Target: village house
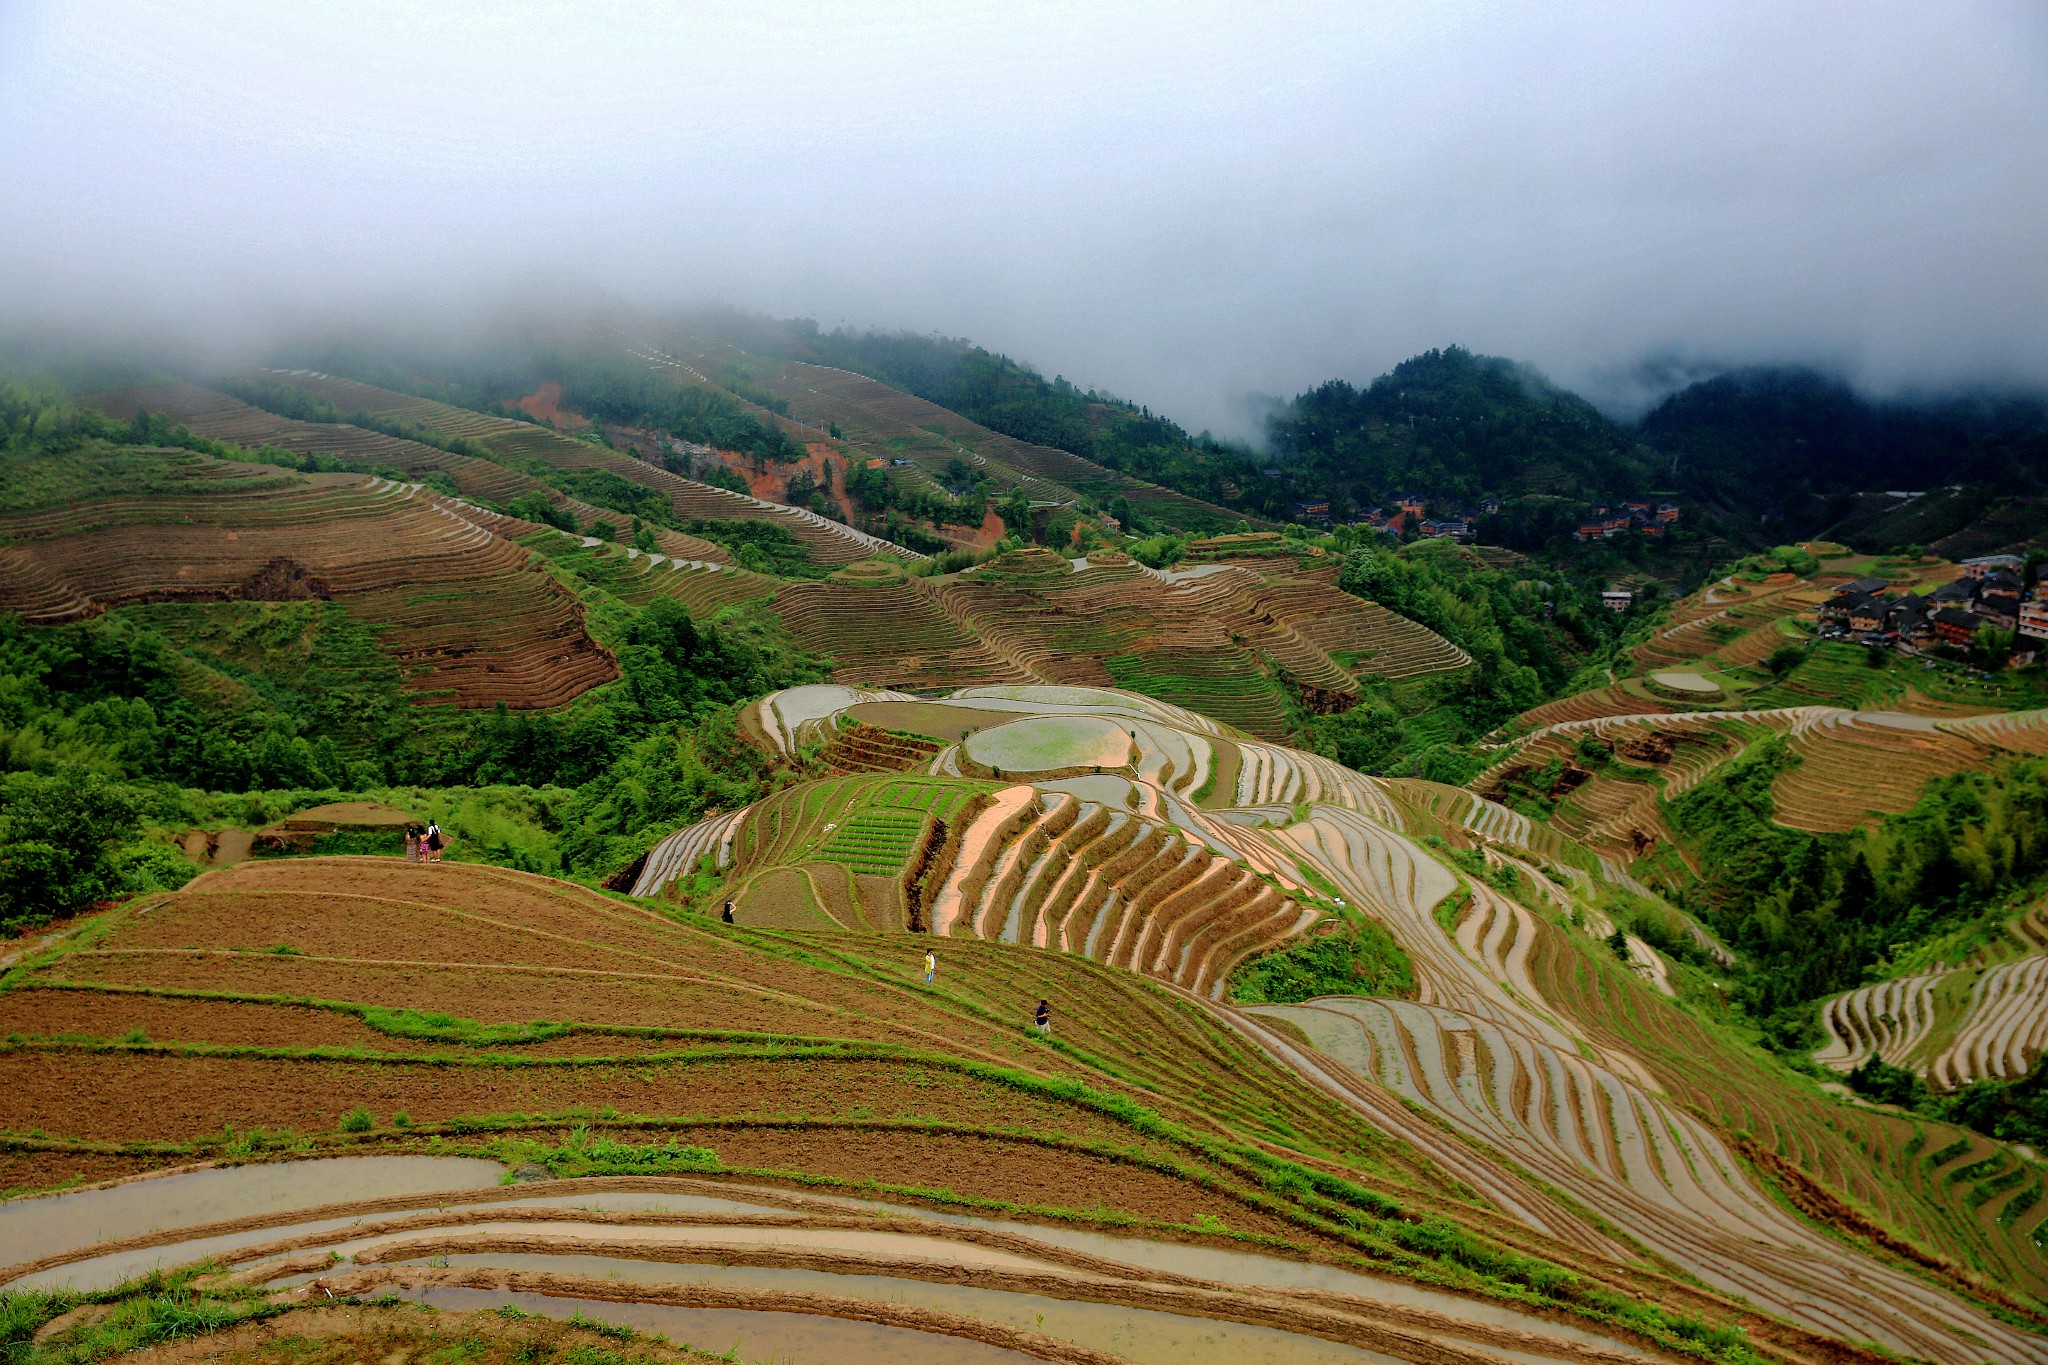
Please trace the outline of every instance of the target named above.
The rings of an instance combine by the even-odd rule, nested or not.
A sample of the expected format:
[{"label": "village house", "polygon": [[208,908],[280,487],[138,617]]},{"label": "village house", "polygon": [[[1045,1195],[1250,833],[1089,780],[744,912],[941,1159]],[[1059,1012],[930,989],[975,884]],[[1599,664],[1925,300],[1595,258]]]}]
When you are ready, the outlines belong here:
[{"label": "village house", "polygon": [[2048,601],[2028,601],[2020,604],[2017,613],[2017,630],[2021,635],[2048,641]]},{"label": "village house", "polygon": [[2024,567],[2025,561],[2022,555],[2007,553],[2001,553],[1970,558],[1960,561],[1960,566],[1964,574],[1971,579],[1980,580],[1993,573],[2003,572],[2018,576]]},{"label": "village house", "polygon": [[1676,504],[1664,503],[1659,505],[1656,511],[1656,519],[1659,523],[1670,524],[1678,521],[1680,509]]},{"label": "village house", "polygon": [[1602,606],[1609,611],[1626,612],[1634,605],[1635,595],[1632,590],[1621,587],[1611,587],[1601,593]]},{"label": "village house", "polygon": [[1982,616],[1998,618],[2002,628],[2011,628],[2016,617],[2022,593],[2021,581],[2015,573],[1995,571],[1986,574],[1978,580],[1979,588],[1976,611]]},{"label": "village house", "polygon": [[1941,607],[1934,611],[1931,619],[1935,635],[1942,643],[1960,647],[1968,646],[1975,633],[1984,623],[1981,619],[1967,612],[1951,607]]},{"label": "village house", "polygon": [[1824,623],[1847,627],[1855,611],[1873,602],[1882,603],[1883,599],[1872,591],[1838,593],[1820,606],[1817,611],[1818,619]]},{"label": "village house", "polygon": [[1892,602],[1885,615],[1885,629],[1916,648],[1934,641],[1935,633],[1924,599],[1909,594]]},{"label": "village house", "polygon": [[1853,601],[1848,611],[1848,626],[1854,632],[1860,634],[1878,633],[1885,629],[1888,604],[1884,598],[1876,596],[1863,596]]},{"label": "village house", "polygon": [[1326,498],[1304,500],[1293,503],[1290,510],[1293,518],[1298,521],[1311,521],[1327,524],[1330,519],[1330,504]]},{"label": "village house", "polygon": [[1930,603],[1943,606],[1966,606],[1974,602],[1978,591],[1978,582],[1975,578],[1963,577],[1937,587],[1928,596]]}]

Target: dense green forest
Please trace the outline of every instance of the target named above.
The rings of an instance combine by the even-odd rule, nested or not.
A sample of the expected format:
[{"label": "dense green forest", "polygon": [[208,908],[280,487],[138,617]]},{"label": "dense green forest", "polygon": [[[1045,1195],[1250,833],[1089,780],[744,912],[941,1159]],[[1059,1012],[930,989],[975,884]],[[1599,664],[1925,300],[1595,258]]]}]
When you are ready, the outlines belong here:
[{"label": "dense green forest", "polygon": [[1645,415],[1640,424],[1641,437],[1671,459],[1684,486],[1702,496],[1759,513],[1776,511],[1791,532],[1813,534],[1842,515],[1845,496],[1860,490],[1924,490],[1958,484],[1991,485],[2007,495],[2039,492],[2048,473],[2048,404],[2037,398],[1985,395],[1918,402],[1872,400],[1835,378],[1803,369],[1753,369],[1717,376],[1674,393]]},{"label": "dense green forest", "polygon": [[1616,499],[1654,485],[1658,473],[1648,452],[1638,450],[1631,435],[1584,400],[1551,384],[1528,366],[1451,347],[1414,356],[1362,389],[1336,379],[1298,396],[1272,421],[1271,440],[1281,466],[1334,500],[1350,506],[1369,506],[1398,491],[1434,494],[1449,502],[1474,500],[1483,493],[1543,492]]}]

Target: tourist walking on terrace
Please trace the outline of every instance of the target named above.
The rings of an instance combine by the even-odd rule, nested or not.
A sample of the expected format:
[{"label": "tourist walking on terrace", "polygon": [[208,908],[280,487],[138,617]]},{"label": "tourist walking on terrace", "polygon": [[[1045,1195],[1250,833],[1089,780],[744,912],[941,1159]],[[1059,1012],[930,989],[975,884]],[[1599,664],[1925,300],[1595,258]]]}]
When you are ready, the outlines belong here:
[{"label": "tourist walking on terrace", "polygon": [[924,967],[924,980],[927,985],[931,985],[934,979],[937,965],[935,953],[929,948],[925,954]]},{"label": "tourist walking on terrace", "polygon": [[1051,1027],[1051,1012],[1047,1001],[1042,998],[1037,1007],[1035,1017],[1035,1028],[1043,1035],[1049,1036]]},{"label": "tourist walking on terrace", "polygon": [[415,827],[409,824],[405,827],[405,859],[409,862],[419,861],[419,834]]},{"label": "tourist walking on terrace", "polygon": [[428,861],[437,864],[440,860],[445,841],[437,823],[430,821],[426,833],[425,844]]},{"label": "tourist walking on terrace", "polygon": [[728,899],[724,904],[721,918],[723,923],[727,925],[735,925],[735,921],[733,900]]}]

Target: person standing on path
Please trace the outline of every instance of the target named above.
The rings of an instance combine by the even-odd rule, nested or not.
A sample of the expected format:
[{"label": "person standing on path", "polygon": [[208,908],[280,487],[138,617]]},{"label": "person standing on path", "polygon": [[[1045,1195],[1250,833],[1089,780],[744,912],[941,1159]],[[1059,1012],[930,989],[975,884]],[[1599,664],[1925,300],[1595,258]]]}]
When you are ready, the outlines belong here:
[{"label": "person standing on path", "polygon": [[418,847],[419,837],[415,827],[408,824],[405,830],[405,859],[409,862],[414,862],[418,860]]},{"label": "person standing on path", "polygon": [[438,865],[444,845],[444,840],[437,823],[430,821],[426,833],[425,844],[429,861]]},{"label": "person standing on path", "polygon": [[1041,999],[1037,1007],[1035,1015],[1035,1028],[1043,1035],[1049,1036],[1051,1027],[1051,1014],[1048,1001]]},{"label": "person standing on path", "polygon": [[924,964],[924,976],[925,984],[929,985],[933,984],[937,965],[936,955],[933,950],[928,949],[925,955]]},{"label": "person standing on path", "polygon": [[735,921],[733,900],[727,899],[724,904],[721,918],[723,923],[727,925],[735,925]]}]

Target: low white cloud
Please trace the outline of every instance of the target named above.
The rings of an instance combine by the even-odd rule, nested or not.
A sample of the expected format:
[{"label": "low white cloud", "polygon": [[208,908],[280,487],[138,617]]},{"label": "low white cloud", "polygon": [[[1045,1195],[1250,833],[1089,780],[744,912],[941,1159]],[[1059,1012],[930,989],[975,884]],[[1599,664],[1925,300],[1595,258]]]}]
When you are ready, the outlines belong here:
[{"label": "low white cloud", "polygon": [[1674,375],[1713,365],[1789,361],[1832,365],[1873,388],[2048,380],[2048,32],[2033,4],[1473,4],[691,4],[292,5],[122,2],[0,7],[0,304],[25,318],[185,327],[215,344],[252,344],[288,320],[348,305],[448,310],[522,280],[584,282],[651,305],[714,298],[783,315],[960,334],[1218,431],[1247,429],[1248,395],[1292,393],[1328,377],[1366,379],[1419,348],[1456,342],[1521,358],[1621,406],[1644,399],[1646,359]]}]

